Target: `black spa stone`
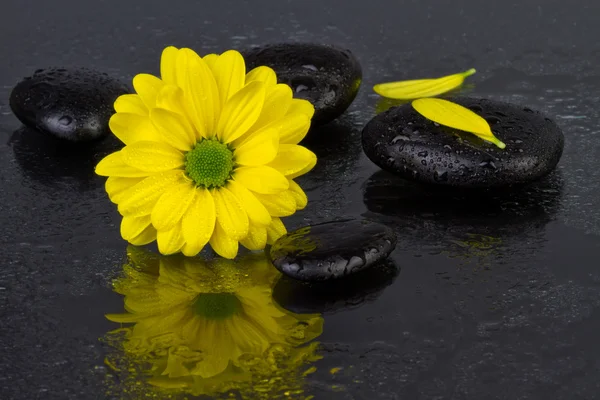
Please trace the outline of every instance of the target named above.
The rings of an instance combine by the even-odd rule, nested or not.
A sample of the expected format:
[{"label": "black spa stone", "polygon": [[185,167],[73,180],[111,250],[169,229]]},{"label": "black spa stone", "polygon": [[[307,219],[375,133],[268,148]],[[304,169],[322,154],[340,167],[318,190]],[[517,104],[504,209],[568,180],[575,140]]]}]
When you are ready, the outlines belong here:
[{"label": "black spa stone", "polygon": [[314,125],[327,123],[341,115],[350,105],[358,93],[362,78],[362,71],[359,62],[349,50],[327,45],[304,43],[282,43],[259,47],[248,50],[243,53],[248,71],[260,65],[265,65],[274,69],[277,74],[278,82],[287,84],[292,88],[295,98],[305,99],[311,102],[315,107],[315,114],[312,121]]},{"label": "black spa stone", "polygon": [[49,68],[37,70],[31,77],[25,78],[16,85],[10,96],[10,106],[13,112],[23,124],[58,138],[74,142],[82,142],[94,140],[104,137],[109,134],[108,120],[114,112],[113,103],[118,96],[129,92],[128,86],[119,81],[110,77],[106,74],[88,69]]},{"label": "black spa stone", "polygon": [[442,126],[426,119],[415,111],[410,104],[395,107],[373,118],[364,128],[362,134],[362,146],[368,158],[383,169],[410,180],[431,184],[473,188],[501,187],[532,182],[546,175],[555,168],[563,153],[564,139],[562,131],[554,122],[540,113],[525,107],[491,100],[461,97],[449,99],[470,109],[488,121],[495,136],[506,144],[506,149],[501,149],[490,143],[484,141],[473,134]]},{"label": "black spa stone", "polygon": [[276,268],[289,277],[303,281],[320,281],[340,278],[367,269],[378,261],[387,258],[396,246],[396,236],[393,230],[384,225],[366,220],[347,220],[330,222],[303,227],[287,234],[277,240],[270,250],[270,258]]}]

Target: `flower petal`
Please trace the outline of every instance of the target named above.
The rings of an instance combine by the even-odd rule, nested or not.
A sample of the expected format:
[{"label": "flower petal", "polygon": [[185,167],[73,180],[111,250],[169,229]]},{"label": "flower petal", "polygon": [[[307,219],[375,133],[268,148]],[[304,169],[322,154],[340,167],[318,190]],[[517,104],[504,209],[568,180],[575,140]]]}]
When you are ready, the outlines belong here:
[{"label": "flower petal", "polygon": [[255,81],[263,82],[267,88],[273,86],[277,84],[277,79],[276,74],[272,68],[265,66],[260,66],[251,70],[246,76],[246,84]]},{"label": "flower petal", "polygon": [[265,126],[273,121],[278,120],[284,117],[292,103],[292,90],[287,84],[278,84],[267,89],[266,92],[264,106],[258,119],[252,128],[253,130]]},{"label": "flower petal", "polygon": [[230,143],[248,131],[254,124],[258,118],[262,110],[265,99],[265,88],[263,83],[259,82],[251,82],[230,98],[224,105],[223,110],[217,128],[217,136],[225,143]]},{"label": "flower petal", "polygon": [[177,168],[184,165],[184,157],[182,153],[173,147],[163,142],[144,141],[140,141],[124,147],[121,151],[123,160],[127,165],[149,172],[160,172]]},{"label": "flower petal", "polygon": [[225,232],[219,224],[215,224],[215,228],[212,236],[210,240],[210,244],[213,250],[219,255],[225,258],[229,259],[233,259],[237,255],[238,249],[238,241],[227,236]]},{"label": "flower petal", "polygon": [[144,178],[127,178],[115,176],[109,176],[105,184],[105,188],[110,200],[117,205],[122,197],[121,194],[131,187],[140,182]]},{"label": "flower petal", "polygon": [[289,216],[295,213],[296,209],[296,201],[293,195],[287,190],[274,195],[268,195],[257,193],[253,193],[256,197],[263,205],[273,217],[282,217]]},{"label": "flower petal", "polygon": [[194,199],[195,193],[195,189],[191,182],[185,181],[172,187],[159,198],[152,211],[151,218],[153,226],[159,231],[168,230],[177,224],[181,219]]},{"label": "flower petal", "polygon": [[128,177],[128,178],[139,177],[147,177],[149,173],[130,166],[123,161],[122,152],[118,151],[108,155],[98,163],[95,169],[96,174],[103,176]]},{"label": "flower petal", "polygon": [[433,79],[426,79],[402,81],[377,84],[372,88],[375,92],[384,97],[401,100],[409,100],[436,96],[447,92],[461,86],[465,78],[475,73],[476,69],[470,69],[464,72]]},{"label": "flower petal", "polygon": [[271,222],[271,217],[269,213],[262,203],[257,198],[257,197],[244,186],[232,179],[227,185],[227,189],[231,191],[236,198],[241,202],[248,216],[249,220],[256,224],[265,225],[269,225]]},{"label": "flower petal", "polygon": [[176,148],[183,151],[187,151],[191,150],[196,141],[194,129],[185,117],[162,108],[153,108],[150,112],[150,118],[160,134],[162,140]]},{"label": "flower petal", "polygon": [[204,188],[196,188],[196,196],[193,202],[188,209],[182,220],[182,232],[187,245],[183,248],[185,256],[193,256],[200,252],[212,236],[215,228],[216,216],[214,201],[212,196],[208,190]]},{"label": "flower petal", "polygon": [[193,51],[189,49],[181,49],[178,54],[177,63],[177,73],[178,85],[183,89],[184,95],[184,104],[188,116],[193,123],[201,137],[212,137],[214,133],[217,120],[220,113],[220,102],[218,88],[211,70],[201,58]]},{"label": "flower petal", "polygon": [[156,107],[168,110],[181,116],[181,118],[184,118],[190,123],[185,111],[183,90],[177,86],[171,85],[164,85],[161,89],[157,96],[156,101]]},{"label": "flower petal", "polygon": [[136,246],[142,246],[152,242],[156,240],[157,236],[157,232],[155,228],[151,225],[149,225],[138,235],[129,239],[128,238],[128,242]]},{"label": "flower petal", "polygon": [[267,240],[267,230],[265,226],[257,225],[251,223],[250,226],[248,235],[243,239],[240,242],[243,246],[250,250],[261,250],[265,248]]},{"label": "flower petal", "polygon": [[139,95],[135,94],[126,94],[120,96],[116,99],[114,104],[114,108],[117,113],[129,113],[138,115],[143,116],[148,116],[148,109],[141,99]]},{"label": "flower petal", "polygon": [[245,75],[246,69],[244,59],[238,51],[233,50],[229,50],[220,55],[214,62],[214,66],[210,69],[212,70],[218,87],[220,100],[222,105],[231,97],[243,87],[245,83]]},{"label": "flower petal", "polygon": [[153,208],[157,201],[164,192],[168,190],[177,183],[184,179],[184,173],[180,170],[171,170],[148,177],[132,187],[122,194],[122,199],[118,207],[119,212],[125,216],[139,216],[151,214]]},{"label": "flower petal", "polygon": [[294,181],[290,179],[289,182],[289,192],[294,198],[296,202],[296,210],[300,210],[305,208],[308,202],[307,196],[301,187]]},{"label": "flower petal", "polygon": [[151,122],[148,116],[143,116],[131,113],[121,113],[119,112],[112,115],[109,121],[109,128],[117,138],[126,144],[130,144],[144,140],[158,140],[158,133]]},{"label": "flower petal", "polygon": [[177,54],[179,50],[176,47],[170,46],[163,50],[160,63],[160,70],[162,81],[167,84],[172,85],[177,85],[176,72],[176,68]]},{"label": "flower petal", "polygon": [[236,163],[243,165],[263,165],[272,161],[277,155],[279,147],[279,136],[277,131],[272,127],[268,127],[253,134],[239,146],[235,148],[234,155]]},{"label": "flower petal", "polygon": [[156,98],[158,93],[163,86],[163,82],[158,78],[152,75],[148,74],[137,74],[133,79],[133,85],[135,90],[145,105],[149,108],[155,107],[156,102]]},{"label": "flower petal", "polygon": [[214,198],[217,221],[227,235],[233,239],[238,240],[244,238],[248,233],[248,217],[242,204],[238,198],[225,187],[221,187],[212,191],[213,198]]},{"label": "flower petal", "polygon": [[157,240],[159,252],[164,255],[167,255],[176,253],[182,248],[184,244],[184,240],[181,231],[181,226],[178,224],[171,229],[166,231],[157,230]]},{"label": "flower petal", "polygon": [[127,241],[138,236],[151,224],[151,220],[149,215],[145,215],[140,217],[133,217],[129,216],[123,217],[120,227],[120,232],[123,239]]},{"label": "flower petal", "polygon": [[272,223],[267,228],[267,243],[273,245],[279,238],[287,233],[286,229],[280,218],[273,218]]},{"label": "flower petal", "polygon": [[281,144],[277,156],[273,161],[267,165],[277,170],[284,175],[293,179],[297,173],[304,170],[308,166],[312,164],[314,166],[316,156],[313,152],[302,146],[287,144]]},{"label": "flower petal", "polygon": [[307,115],[299,113],[289,114],[277,121],[275,123],[280,134],[280,143],[289,144],[297,144],[305,137],[311,126],[311,120]]},{"label": "flower petal", "polygon": [[290,115],[298,113],[308,116],[310,120],[313,117],[315,110],[314,106],[309,101],[302,99],[293,99],[291,104],[287,112],[287,115]]},{"label": "flower petal", "polygon": [[203,56],[202,58],[209,68],[213,71],[214,71],[214,67],[216,62],[219,57],[219,55],[213,53]]},{"label": "flower petal", "polygon": [[234,180],[251,190],[258,193],[269,194],[275,194],[287,189],[289,186],[288,180],[278,171],[268,166],[245,166],[236,169],[233,174]]}]

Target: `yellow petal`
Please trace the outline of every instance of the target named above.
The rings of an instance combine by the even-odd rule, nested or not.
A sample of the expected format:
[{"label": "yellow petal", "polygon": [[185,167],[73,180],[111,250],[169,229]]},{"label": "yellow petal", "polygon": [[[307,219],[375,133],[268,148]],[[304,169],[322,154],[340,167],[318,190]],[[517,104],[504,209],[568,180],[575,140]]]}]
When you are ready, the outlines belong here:
[{"label": "yellow petal", "polygon": [[209,68],[213,71],[217,60],[219,57],[219,55],[212,53],[210,54],[208,54],[203,57],[202,58]]},{"label": "yellow petal", "polygon": [[279,171],[267,166],[248,166],[237,168],[234,172],[233,176],[236,181],[254,192],[266,194],[274,194],[282,191],[288,189],[289,185],[288,181]]},{"label": "yellow petal", "polygon": [[222,105],[231,97],[243,87],[245,83],[245,77],[246,69],[244,60],[241,54],[237,51],[233,50],[229,50],[220,55],[214,62],[214,66],[210,69],[212,70],[218,87],[220,100]]},{"label": "yellow petal", "polygon": [[272,223],[267,228],[267,243],[272,245],[277,240],[288,232],[280,219],[281,218],[273,218]]},{"label": "yellow petal", "polygon": [[118,97],[114,104],[114,108],[117,113],[129,113],[138,115],[143,116],[148,116],[148,109],[141,99],[138,94],[126,94]]},{"label": "yellow petal", "polygon": [[235,197],[237,197],[242,204],[247,214],[250,221],[260,225],[269,225],[271,222],[271,217],[269,213],[262,203],[244,186],[232,179],[227,185],[227,189],[231,191]]},{"label": "yellow petal", "polygon": [[148,172],[143,171],[128,165],[124,162],[121,150],[108,155],[99,162],[95,169],[96,174],[103,176],[109,176],[133,178],[136,177],[145,177],[149,175]]},{"label": "yellow petal", "polygon": [[152,225],[148,225],[141,233],[134,237],[128,239],[128,242],[136,246],[142,246],[152,242],[156,240],[157,236],[157,231]]},{"label": "yellow petal", "polygon": [[274,195],[268,195],[257,193],[253,193],[257,198],[263,205],[273,217],[282,217],[289,216],[295,213],[296,209],[296,201],[293,195],[288,191],[284,191]]},{"label": "yellow petal", "polygon": [[158,93],[163,86],[163,82],[158,78],[152,75],[148,74],[137,74],[133,79],[133,85],[135,90],[145,105],[149,108],[155,107],[156,102],[156,98]]},{"label": "yellow petal", "polygon": [[181,231],[181,226],[178,224],[171,229],[167,231],[157,231],[157,240],[159,252],[164,255],[167,255],[176,253],[182,248],[184,244],[184,240]]},{"label": "yellow petal", "polygon": [[217,221],[227,235],[233,239],[238,240],[244,238],[248,233],[248,216],[240,200],[225,187],[221,187],[221,188],[213,190],[212,193],[214,199]]},{"label": "yellow petal", "polygon": [[300,113],[296,113],[294,114],[290,114],[279,120],[274,122],[280,135],[280,143],[287,144],[297,144],[305,137],[311,126],[311,119],[307,115]]},{"label": "yellow petal", "polygon": [[244,134],[252,127],[258,118],[264,105],[265,97],[265,88],[263,83],[259,82],[251,82],[234,95],[225,103],[217,128],[217,134],[223,143],[230,143]]},{"label": "yellow petal", "polygon": [[120,213],[125,216],[135,216],[150,215],[157,201],[164,192],[168,190],[177,183],[184,179],[183,171],[179,170],[172,170],[148,177],[130,188],[126,192],[122,194],[122,199],[118,207]]},{"label": "yellow petal", "polygon": [[176,72],[176,65],[178,49],[172,46],[169,46],[163,50],[161,58],[160,67],[161,77],[163,82],[170,85],[177,85]]},{"label": "yellow petal", "polygon": [[407,100],[436,96],[457,88],[463,83],[465,78],[475,73],[475,69],[471,69],[461,73],[445,76],[440,78],[403,81],[378,84],[373,87],[375,92],[382,96],[394,99]]},{"label": "yellow petal", "polygon": [[186,151],[190,151],[196,142],[194,130],[190,123],[185,118],[180,115],[164,109],[158,108],[153,108],[150,112],[150,118],[157,129],[162,140],[179,150]]},{"label": "yellow petal", "polygon": [[296,202],[296,210],[300,210],[305,208],[308,202],[308,198],[302,188],[294,181],[290,179],[289,182],[289,192],[294,198]]},{"label": "yellow petal", "polygon": [[243,165],[263,165],[272,161],[277,155],[279,147],[279,136],[277,131],[272,127],[268,127],[253,134],[245,141],[235,149],[234,154],[236,163]]},{"label": "yellow petal", "polygon": [[193,123],[201,137],[212,137],[215,130],[216,122],[220,113],[220,103],[217,85],[211,70],[201,58],[193,51],[189,49],[182,49],[178,52],[177,65],[177,73],[178,85],[183,89],[184,95],[184,103],[188,116]]},{"label": "yellow petal", "polygon": [[143,116],[131,113],[119,113],[121,112],[112,115],[109,121],[109,125],[110,129],[116,137],[126,144],[131,144],[138,141],[149,140],[158,140],[158,133],[147,115]]},{"label": "yellow petal", "polygon": [[186,114],[185,110],[183,90],[177,86],[171,85],[164,85],[161,89],[157,96],[156,101],[156,107],[168,110],[181,116],[181,118],[186,118],[189,124],[189,119]]},{"label": "yellow petal", "polygon": [[200,252],[208,242],[213,234],[215,226],[216,216],[214,201],[212,196],[208,190],[204,188],[196,188],[196,195],[194,200],[183,217],[182,222],[182,230],[183,236],[186,242],[186,246],[184,246],[183,251],[186,256],[193,256]]},{"label": "yellow petal", "polygon": [[183,216],[194,199],[195,189],[190,181],[185,181],[172,187],[159,198],[152,211],[151,218],[153,226],[159,231],[168,230],[180,222]]},{"label": "yellow petal", "polygon": [[128,165],[141,170],[149,172],[160,172],[180,167],[184,165],[184,157],[182,153],[173,147],[163,142],[144,141],[140,141],[125,147],[121,150],[123,161]]},{"label": "yellow petal", "polygon": [[284,175],[292,179],[297,176],[298,172],[304,171],[310,164],[314,165],[317,156],[314,153],[302,146],[289,144],[281,144],[277,156],[273,161],[267,165],[277,170]]},{"label": "yellow petal", "polygon": [[258,119],[252,128],[252,130],[257,129],[266,125],[285,116],[292,103],[292,90],[287,84],[278,84],[267,89],[266,92],[264,106]]},{"label": "yellow petal", "polygon": [[297,113],[305,115],[310,119],[313,117],[315,110],[314,106],[308,101],[303,99],[293,99],[291,104],[287,112],[287,115],[291,115]]},{"label": "yellow petal", "polygon": [[240,242],[243,246],[250,250],[256,251],[257,250],[261,250],[265,248],[267,240],[267,230],[265,226],[257,225],[251,223],[248,235],[243,239]]},{"label": "yellow petal", "polygon": [[277,79],[276,74],[272,68],[265,66],[259,66],[250,71],[246,76],[246,84],[255,81],[263,82],[267,88],[273,86],[277,84]]},{"label": "yellow petal", "polygon": [[213,250],[219,255],[225,258],[229,259],[233,259],[237,255],[238,249],[238,241],[229,237],[224,231],[219,224],[215,224],[215,228],[212,236],[210,240],[210,244]]},{"label": "yellow petal", "polygon": [[121,194],[131,187],[140,182],[144,178],[126,178],[114,176],[109,176],[105,184],[105,188],[110,200],[117,205],[119,203],[121,198]]},{"label": "yellow petal", "polygon": [[442,125],[472,133],[484,140],[492,143],[502,149],[507,146],[494,136],[487,121],[472,111],[455,103],[446,100],[431,98],[413,100],[412,105],[414,109],[426,118]]},{"label": "yellow petal", "polygon": [[120,232],[123,239],[127,241],[134,238],[138,236],[151,224],[151,220],[149,215],[138,217],[131,217],[129,216],[123,217],[120,228]]},{"label": "yellow petal", "polygon": [[295,178],[303,175],[312,170],[315,166],[317,162],[317,157],[313,158],[310,164],[306,165],[306,167],[296,173],[287,176],[288,179],[295,179]]}]

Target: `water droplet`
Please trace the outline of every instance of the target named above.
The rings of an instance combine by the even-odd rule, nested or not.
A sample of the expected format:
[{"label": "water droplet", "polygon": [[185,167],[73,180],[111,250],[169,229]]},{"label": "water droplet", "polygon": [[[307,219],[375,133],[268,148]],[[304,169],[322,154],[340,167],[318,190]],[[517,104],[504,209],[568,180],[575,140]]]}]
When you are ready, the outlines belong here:
[{"label": "water droplet", "polygon": [[448,180],[448,172],[446,171],[441,172],[436,170],[435,172],[434,170],[434,180],[437,182],[444,182]]},{"label": "water droplet", "polygon": [[422,151],[418,153],[418,156],[421,157],[426,157],[428,156],[428,152],[426,151]]},{"label": "water droplet", "polygon": [[425,166],[427,165],[427,162],[424,158],[422,161],[421,159],[421,164]]},{"label": "water droplet", "polygon": [[486,160],[488,161],[484,161],[479,164],[480,167],[489,168],[494,170],[498,169],[497,168],[493,160]]},{"label": "water droplet", "polygon": [[531,109],[526,107],[522,109],[524,110],[523,111],[530,113],[534,113],[535,112]]},{"label": "water droplet", "polygon": [[61,125],[66,126],[70,125],[73,121],[72,117],[68,116],[62,116],[58,121]]},{"label": "water droplet", "polygon": [[402,135],[398,135],[392,139],[391,144],[395,144],[399,141],[406,141],[410,139],[409,137]]},{"label": "water droplet", "polygon": [[316,66],[309,64],[307,65],[302,65],[302,69],[303,68],[314,71],[318,71],[318,68]]}]

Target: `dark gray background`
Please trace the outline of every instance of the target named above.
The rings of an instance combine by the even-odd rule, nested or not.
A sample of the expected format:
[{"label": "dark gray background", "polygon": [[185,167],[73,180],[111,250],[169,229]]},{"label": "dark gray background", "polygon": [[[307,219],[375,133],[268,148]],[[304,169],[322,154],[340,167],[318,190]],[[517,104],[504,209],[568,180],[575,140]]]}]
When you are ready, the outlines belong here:
[{"label": "dark gray background", "polygon": [[[110,291],[110,280],[120,272],[127,245],[119,238],[119,217],[104,193],[103,181],[91,172],[99,153],[52,147],[23,131],[7,105],[10,91],[20,78],[46,66],[88,66],[129,81],[138,72],[157,73],[160,53],[165,45],[187,46],[204,53],[280,41],[313,41],[350,47],[363,66],[364,82],[356,101],[338,122],[313,132],[307,145],[321,157],[315,170],[301,181],[311,199],[307,209],[286,221],[289,228],[342,216],[368,216],[395,227],[400,239],[392,258],[402,271],[376,301],[325,317],[323,360],[317,363],[318,371],[307,379],[307,392],[326,399],[600,399],[600,347],[597,340],[600,327],[600,276],[598,258],[600,226],[600,95],[600,2],[555,0],[275,1],[82,1],[64,0],[46,1],[4,0],[0,9],[0,133],[3,139],[0,149],[0,260],[0,399],[104,399],[105,348],[98,338],[114,327],[102,314],[122,310],[121,298]],[[395,200],[393,189],[383,204],[364,202],[366,182],[378,169],[361,153],[360,130],[375,113],[378,98],[370,88],[379,81],[428,77],[465,70],[475,66],[472,95],[519,103],[546,113],[563,128],[567,144],[556,175],[516,201],[501,200],[502,215],[489,219],[482,207],[456,216],[451,208],[406,206]],[[474,234],[493,235],[501,242],[482,252],[459,244]],[[327,370],[335,365],[346,369],[332,378]]]}]

